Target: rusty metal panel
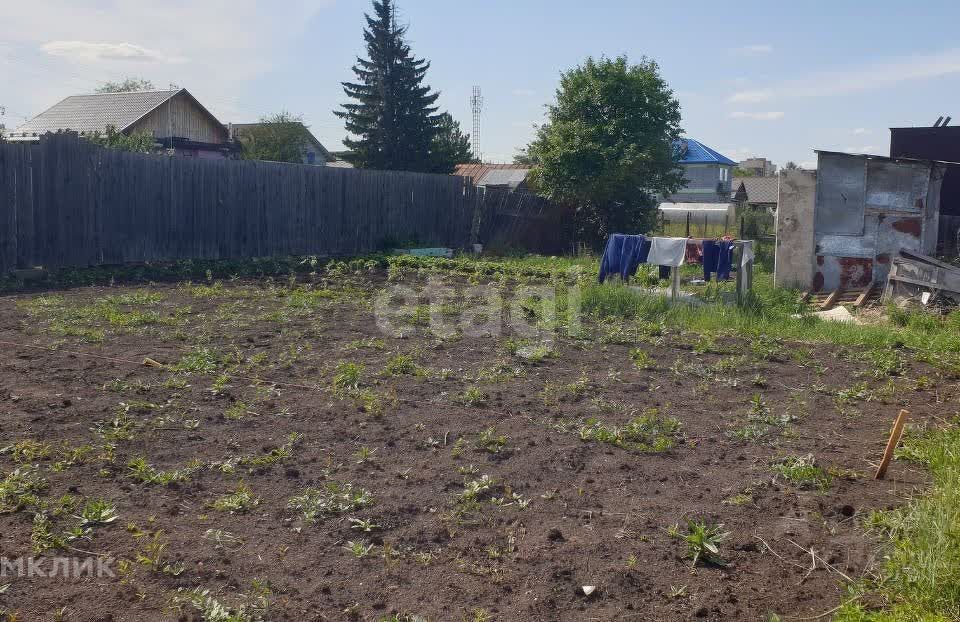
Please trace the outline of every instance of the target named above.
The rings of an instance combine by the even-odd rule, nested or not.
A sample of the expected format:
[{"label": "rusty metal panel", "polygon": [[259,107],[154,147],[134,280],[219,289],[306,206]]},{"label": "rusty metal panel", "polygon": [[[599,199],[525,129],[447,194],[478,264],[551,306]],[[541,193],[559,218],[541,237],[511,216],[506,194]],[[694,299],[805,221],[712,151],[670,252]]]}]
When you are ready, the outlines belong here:
[{"label": "rusty metal panel", "polygon": [[912,252],[922,252],[921,245],[922,219],[919,213],[915,216],[889,215],[879,215],[879,224],[876,234],[877,258],[874,277],[878,281],[885,281],[889,270],[892,258],[896,257],[900,250],[906,250]]},{"label": "rusty metal panel", "polygon": [[816,291],[828,291],[838,289],[857,289],[865,287],[872,283],[874,279],[874,258],[856,257],[842,257],[822,255],[818,255],[816,259],[817,263],[817,270],[814,277],[814,286]]},{"label": "rusty metal panel", "polygon": [[865,159],[837,154],[820,153],[819,157],[815,222],[815,231],[820,234],[859,236],[863,234],[866,179]]},{"label": "rusty metal panel", "polygon": [[867,164],[866,190],[865,203],[867,209],[891,210],[920,213],[923,208],[927,197],[930,177],[930,166],[926,164],[869,160]]}]

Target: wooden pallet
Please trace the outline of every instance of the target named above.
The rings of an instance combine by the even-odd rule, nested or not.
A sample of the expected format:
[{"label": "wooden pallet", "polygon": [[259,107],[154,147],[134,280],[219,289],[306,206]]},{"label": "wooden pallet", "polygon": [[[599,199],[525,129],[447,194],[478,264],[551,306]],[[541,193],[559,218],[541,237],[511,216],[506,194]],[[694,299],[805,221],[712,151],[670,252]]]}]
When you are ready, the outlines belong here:
[{"label": "wooden pallet", "polygon": [[809,302],[820,310],[829,310],[840,304],[849,304],[856,308],[870,305],[879,300],[881,292],[875,283],[869,287],[849,290],[838,289],[830,292],[804,293],[801,299],[805,302]]}]

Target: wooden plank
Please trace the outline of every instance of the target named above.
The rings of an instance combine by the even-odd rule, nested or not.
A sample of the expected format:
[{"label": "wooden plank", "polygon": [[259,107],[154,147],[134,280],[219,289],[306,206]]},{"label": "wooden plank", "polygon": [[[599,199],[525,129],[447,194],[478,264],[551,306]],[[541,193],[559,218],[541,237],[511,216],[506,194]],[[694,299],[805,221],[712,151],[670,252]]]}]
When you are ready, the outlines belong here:
[{"label": "wooden plank", "polygon": [[832,308],[836,305],[838,299],[842,292],[843,291],[839,289],[837,289],[832,292],[820,306],[820,310],[828,310]]},{"label": "wooden plank", "polygon": [[870,297],[875,289],[875,284],[872,284],[862,292],[856,299],[854,303],[854,307],[859,308],[863,306]]},{"label": "wooden plank", "polygon": [[883,454],[882,458],[875,475],[875,479],[879,480],[884,478],[890,462],[891,462],[896,447],[901,437],[906,420],[909,414],[907,410],[901,409],[898,414]]}]

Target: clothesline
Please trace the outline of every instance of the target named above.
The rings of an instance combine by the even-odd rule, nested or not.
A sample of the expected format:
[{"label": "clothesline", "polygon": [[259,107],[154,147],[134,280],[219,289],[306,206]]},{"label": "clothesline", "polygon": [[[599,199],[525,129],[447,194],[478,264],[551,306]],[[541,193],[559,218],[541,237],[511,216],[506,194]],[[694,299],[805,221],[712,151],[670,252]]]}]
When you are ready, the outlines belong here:
[{"label": "clothesline", "polygon": [[599,282],[603,283],[608,275],[619,274],[624,281],[636,274],[640,264],[660,265],[660,278],[667,278],[671,268],[677,268],[685,263],[702,263],[704,267],[704,280],[708,282],[715,273],[718,280],[728,280],[733,269],[733,249],[738,246],[743,248],[741,266],[754,259],[752,241],[736,241],[732,239],[664,237],[649,237],[637,234],[633,235],[616,233],[609,235],[600,266]]}]

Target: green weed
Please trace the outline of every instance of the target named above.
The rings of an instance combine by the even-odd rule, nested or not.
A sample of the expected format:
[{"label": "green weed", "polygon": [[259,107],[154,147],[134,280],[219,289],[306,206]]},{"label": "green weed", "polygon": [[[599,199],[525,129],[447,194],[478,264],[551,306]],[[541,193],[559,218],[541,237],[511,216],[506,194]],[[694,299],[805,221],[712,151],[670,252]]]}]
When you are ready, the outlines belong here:
[{"label": "green weed", "polygon": [[233,492],[219,497],[211,503],[211,507],[217,511],[233,513],[245,513],[254,507],[259,504],[260,500],[254,496],[250,488],[242,482],[237,485]]},{"label": "green weed", "polygon": [[406,355],[398,353],[389,359],[384,369],[384,373],[389,376],[412,375],[420,375],[422,371],[415,361],[413,355]]},{"label": "green weed", "polygon": [[674,526],[671,530],[672,535],[683,538],[687,546],[687,555],[692,559],[692,565],[696,566],[699,561],[722,566],[726,564],[720,555],[720,545],[730,534],[722,530],[723,525],[710,524],[703,521],[688,521],[686,533],[682,535],[678,526]]},{"label": "green weed", "polygon": [[815,464],[815,460],[812,454],[804,456],[791,456],[783,458],[773,465],[773,470],[789,482],[802,488],[813,488],[825,490],[831,485],[832,478],[830,474]]},{"label": "green weed", "polygon": [[457,401],[466,406],[475,407],[480,407],[485,405],[489,397],[487,394],[477,387],[469,387],[459,396]]},{"label": "green weed", "polygon": [[642,452],[663,452],[672,449],[680,438],[681,421],[672,417],[662,417],[656,409],[650,409],[640,415],[634,416],[623,426],[610,425],[593,416],[580,422],[562,422],[557,426],[563,431],[575,431],[582,440],[606,443],[625,449]]},{"label": "green weed", "polygon": [[374,503],[374,499],[368,490],[346,483],[330,482],[323,488],[308,488],[300,495],[293,497],[288,504],[289,509],[300,512],[304,520],[309,523],[315,522],[319,519],[368,507]]},{"label": "green weed", "polygon": [[507,436],[497,433],[494,427],[490,427],[481,432],[476,441],[476,445],[480,450],[495,454],[501,452],[507,442]]}]

